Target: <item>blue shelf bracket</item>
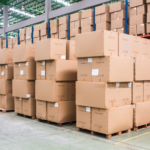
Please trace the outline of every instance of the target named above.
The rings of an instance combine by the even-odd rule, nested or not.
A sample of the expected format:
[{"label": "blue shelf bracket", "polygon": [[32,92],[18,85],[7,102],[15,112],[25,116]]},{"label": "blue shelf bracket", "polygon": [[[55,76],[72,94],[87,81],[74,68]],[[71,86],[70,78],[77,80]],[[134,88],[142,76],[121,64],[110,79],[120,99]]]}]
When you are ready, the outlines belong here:
[{"label": "blue shelf bracket", "polygon": [[33,27],[32,25],[31,36],[31,42],[33,45]]},{"label": "blue shelf bracket", "polygon": [[95,6],[93,9],[93,31],[96,31],[95,18]]},{"label": "blue shelf bracket", "polygon": [[68,40],[70,40],[70,15],[68,15]]},{"label": "blue shelf bracket", "polygon": [[6,35],[6,48],[8,48],[8,41],[7,32]]},{"label": "blue shelf bracket", "polygon": [[50,38],[50,21],[48,19],[48,38]]},{"label": "blue shelf bracket", "polygon": [[19,42],[20,37],[19,30],[18,31],[18,45],[20,44],[20,40]]},{"label": "blue shelf bracket", "polygon": [[128,0],[125,0],[125,34],[128,34]]}]

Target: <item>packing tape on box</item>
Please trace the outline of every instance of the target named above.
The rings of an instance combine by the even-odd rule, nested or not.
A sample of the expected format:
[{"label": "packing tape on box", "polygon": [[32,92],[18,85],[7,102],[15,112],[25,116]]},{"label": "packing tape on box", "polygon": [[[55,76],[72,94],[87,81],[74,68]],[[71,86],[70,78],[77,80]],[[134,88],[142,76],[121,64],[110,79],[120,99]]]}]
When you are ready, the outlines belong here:
[{"label": "packing tape on box", "polygon": [[61,58],[62,59],[66,59],[66,55],[62,55]]},{"label": "packing tape on box", "polygon": [[86,107],[86,112],[91,112],[91,107]]},{"label": "packing tape on box", "polygon": [[45,61],[42,61],[42,65],[45,65]]},{"label": "packing tape on box", "polygon": [[4,76],[4,71],[3,72],[2,70],[1,75]]},{"label": "packing tape on box", "polygon": [[28,62],[26,62],[26,66],[28,66]]},{"label": "packing tape on box", "polygon": [[30,98],[31,96],[31,94],[27,94],[27,98]]},{"label": "packing tape on box", "polygon": [[58,107],[58,103],[55,103],[54,107]]},{"label": "packing tape on box", "polygon": [[5,65],[5,68],[7,68],[7,65]]},{"label": "packing tape on box", "polygon": [[88,62],[92,62],[92,58],[88,58]]},{"label": "packing tape on box", "polygon": [[116,87],[120,87],[120,83],[118,81],[116,84]]},{"label": "packing tape on box", "polygon": [[24,71],[22,70],[20,70],[20,75],[24,75]]}]

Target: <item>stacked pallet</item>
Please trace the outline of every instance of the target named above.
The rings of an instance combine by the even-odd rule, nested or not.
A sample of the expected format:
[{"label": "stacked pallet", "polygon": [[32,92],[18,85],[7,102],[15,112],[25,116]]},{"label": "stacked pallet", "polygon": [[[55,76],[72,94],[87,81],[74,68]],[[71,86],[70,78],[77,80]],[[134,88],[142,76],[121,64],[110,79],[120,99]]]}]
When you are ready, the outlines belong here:
[{"label": "stacked pallet", "polygon": [[33,35],[33,43],[37,42],[35,41],[40,41],[41,40],[41,36],[40,32],[41,34],[40,29],[40,25],[35,25],[33,28],[33,32],[34,30]]},{"label": "stacked pallet", "polygon": [[13,49],[5,48],[1,49],[0,50],[0,110],[2,110],[4,112],[12,110],[14,110],[14,99],[12,95],[12,87],[13,71]]},{"label": "stacked pallet", "polygon": [[47,39],[48,37],[48,22],[43,22],[45,23],[41,23],[40,26],[40,32],[41,40]]},{"label": "stacked pallet", "polygon": [[109,11],[111,15],[111,30],[121,33],[125,33],[125,4],[123,2],[119,1],[120,2],[113,3],[109,5]]},{"label": "stacked pallet", "polygon": [[[75,60],[66,60],[66,40],[63,39],[63,40],[51,38],[46,40],[40,41],[35,43],[35,49],[36,71],[36,83],[35,87],[36,99],[36,117],[40,120],[46,120],[50,122],[54,122],[58,124],[61,127],[62,123],[71,122],[76,120],[75,101],[75,82],[77,79],[77,61]],[[73,52],[68,52],[71,53]]]},{"label": "stacked pallet", "polygon": [[96,27],[96,31],[99,30],[110,30],[110,17],[109,10],[109,6],[105,4],[106,5],[102,5],[95,8],[95,19]]},{"label": "stacked pallet", "polygon": [[20,39],[19,43],[20,41],[20,44],[22,44],[26,43],[26,28],[22,29],[19,30]]},{"label": "stacked pallet", "polygon": [[130,0],[130,35],[138,35],[140,34],[145,35],[146,33],[146,8],[145,1],[143,0]]},{"label": "stacked pallet", "polygon": [[52,20],[50,22],[50,26],[51,38],[55,38],[58,39],[59,37],[59,20],[57,19]]},{"label": "stacked pallet", "polygon": [[127,55],[131,49],[131,45],[128,39],[128,35],[121,33],[119,35],[115,32],[103,30],[103,31],[92,32],[79,35],[80,34],[76,35],[76,50],[75,52],[78,59],[77,77],[76,88],[76,98],[77,120],[77,124],[78,130],[85,129],[90,130],[93,135],[96,132],[100,133],[105,134],[107,138],[111,138],[112,134],[121,135],[122,131],[126,131],[127,134],[133,126],[133,107],[131,104],[131,83],[133,80],[133,60],[130,52],[130,56]]},{"label": "stacked pallet", "polygon": [[31,116],[29,117],[35,118],[36,108],[35,93],[35,87],[36,69],[36,63],[34,60],[35,53],[34,44],[25,43],[25,44],[18,45],[14,47],[13,52],[14,71],[14,77],[12,85],[13,89],[13,94],[15,101],[15,112],[19,114],[22,114],[26,116]]},{"label": "stacked pallet", "polygon": [[147,5],[147,29],[146,27],[147,31],[147,34],[150,34],[150,0],[148,0],[146,1]]}]

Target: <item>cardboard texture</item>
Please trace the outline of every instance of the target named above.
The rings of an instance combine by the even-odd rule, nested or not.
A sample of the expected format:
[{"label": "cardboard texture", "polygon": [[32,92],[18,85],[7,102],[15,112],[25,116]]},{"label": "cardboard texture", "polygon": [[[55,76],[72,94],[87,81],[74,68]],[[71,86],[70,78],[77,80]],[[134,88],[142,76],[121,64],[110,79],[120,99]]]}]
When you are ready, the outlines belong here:
[{"label": "cardboard texture", "polygon": [[46,78],[46,61],[37,61],[36,64],[36,80],[45,80]]},{"label": "cardboard texture", "polygon": [[150,11],[150,3],[148,3],[147,6],[147,13],[149,13]]},{"label": "cardboard texture", "polygon": [[33,43],[37,42],[35,41],[40,41],[41,39],[41,37],[35,37],[37,38],[33,38]]},{"label": "cardboard texture", "polygon": [[77,104],[76,109],[76,116],[77,114],[76,119],[76,127],[85,129],[90,130],[91,130],[92,115],[92,110],[91,112],[92,108],[83,106],[78,106]]},{"label": "cardboard texture", "polygon": [[64,59],[66,56],[66,40],[54,39],[50,38],[52,39],[47,39],[40,41],[36,42],[35,45],[35,60],[38,61],[48,60],[59,59]]},{"label": "cardboard texture", "polygon": [[73,40],[68,40],[67,43],[66,49],[67,47],[66,52],[66,59],[69,60],[76,60],[77,58],[75,56],[75,41]]},{"label": "cardboard texture", "polygon": [[118,1],[120,2],[116,2],[109,5],[109,13],[120,11],[120,10],[125,9],[125,5],[124,2]]},{"label": "cardboard texture", "polygon": [[85,26],[81,28],[81,33],[93,32],[91,31],[93,31],[93,27],[91,26]]},{"label": "cardboard texture", "polygon": [[146,22],[146,16],[144,15],[137,15],[135,16],[130,16],[130,25],[132,26],[136,25],[143,24]]},{"label": "cardboard texture", "polygon": [[0,64],[8,64],[13,63],[13,49],[3,48],[5,49],[0,49]]},{"label": "cardboard texture", "polygon": [[[118,33],[104,30],[102,31],[98,31],[89,33],[81,34],[77,34],[76,37],[75,41],[76,43],[76,47],[75,54],[77,58],[86,57],[106,56],[112,55],[110,56],[118,56]],[[92,48],[92,52],[91,50]]]},{"label": "cardboard texture", "polygon": [[74,37],[70,37],[70,40],[74,40],[75,42],[75,35]]},{"label": "cardboard texture", "polygon": [[147,13],[147,23],[150,23],[150,13]]},{"label": "cardboard texture", "polygon": [[59,19],[53,19],[55,20],[50,20],[50,27],[54,27],[59,25]]},{"label": "cardboard texture", "polygon": [[41,35],[40,34],[40,30],[35,30],[33,33],[33,38],[40,37]]},{"label": "cardboard texture", "polygon": [[56,103],[52,102],[48,102],[47,105],[47,120],[52,122],[59,123],[63,123],[67,122],[76,121],[76,108],[75,101],[63,101],[61,102]]},{"label": "cardboard texture", "polygon": [[26,41],[26,35],[20,35],[20,41]]},{"label": "cardboard texture", "polygon": [[39,25],[35,25],[33,26],[34,32],[36,31],[40,31],[40,25],[38,24]]},{"label": "cardboard texture", "polygon": [[150,3],[150,0],[146,0],[146,3]]},{"label": "cardboard texture", "polygon": [[26,39],[31,39],[31,35],[32,27],[28,27],[27,29],[26,27]]},{"label": "cardboard texture", "polygon": [[81,27],[90,26],[94,25],[93,24],[93,17],[91,17],[87,18],[81,19]]},{"label": "cardboard texture", "polygon": [[145,81],[144,84],[144,101],[150,101],[150,82],[149,81]]},{"label": "cardboard texture", "polygon": [[115,20],[111,21],[111,29],[124,28],[125,26],[125,20],[123,19],[118,19],[120,20]]},{"label": "cardboard texture", "polygon": [[75,100],[75,82],[57,82],[45,80],[36,80],[36,86],[35,90],[36,95],[36,99],[38,99],[51,102],[66,101]]},{"label": "cardboard texture", "polygon": [[104,14],[105,13],[109,13],[109,6],[105,4],[97,7],[95,7],[95,15]]},{"label": "cardboard texture", "polygon": [[59,25],[66,24],[68,23],[68,16],[64,16],[64,17],[59,18]]},{"label": "cardboard texture", "polygon": [[13,79],[13,72],[14,68],[13,64],[10,64],[6,65],[0,65],[1,69],[1,79]]},{"label": "cardboard texture", "polygon": [[59,39],[69,38],[68,37],[68,31],[63,31],[59,32]]},{"label": "cardboard texture", "polygon": [[12,94],[12,80],[10,80],[0,79],[0,86],[1,84],[0,89],[0,94],[6,95],[7,94]]},{"label": "cardboard texture", "polygon": [[81,19],[81,13],[73,13],[75,14],[71,14],[70,17],[70,22],[77,21]]},{"label": "cardboard texture", "polygon": [[51,34],[51,38],[55,38],[58,39],[59,37],[59,33],[54,33],[56,34]]},{"label": "cardboard texture", "polygon": [[75,36],[76,34],[80,34],[81,33],[81,29],[79,28],[73,28],[75,29],[71,29],[70,32],[70,36]]},{"label": "cardboard texture", "polygon": [[[68,30],[68,23],[64,24],[63,24],[59,26],[59,32],[66,31]],[[55,31],[55,33],[56,33],[56,32]]]},{"label": "cardboard texture", "polygon": [[14,108],[16,113],[23,114],[23,105],[22,98],[16,97],[14,97],[14,105],[15,107]]},{"label": "cardboard texture", "polygon": [[47,36],[48,34],[48,30],[47,29],[44,29],[40,30],[40,35],[43,36]]},{"label": "cardboard texture", "polygon": [[141,25],[137,25],[137,34],[141,34],[145,35],[146,33],[146,24],[139,24]]},{"label": "cardboard texture", "polygon": [[140,6],[135,7],[131,8],[130,9],[130,16],[133,16],[146,14],[146,5],[142,5]]},{"label": "cardboard texture", "polygon": [[27,98],[34,97],[35,95],[35,81],[20,80],[12,80],[13,95],[15,97]]},{"label": "cardboard texture", "polygon": [[[130,129],[134,128],[133,127],[133,107],[132,105],[128,105],[126,106],[116,107],[108,109],[106,109],[92,108],[92,131],[93,131],[105,134],[107,135]],[[115,122],[114,120],[115,117]]]},{"label": "cardboard texture", "polygon": [[109,22],[110,22],[110,14],[108,13],[104,13],[106,14],[103,14],[95,16],[95,23]]},{"label": "cardboard texture", "polygon": [[110,30],[110,23],[106,22],[102,22],[104,23],[97,23],[96,26],[96,31],[99,30]]},{"label": "cardboard texture", "polygon": [[41,40],[49,39],[47,37],[47,36],[48,35],[44,36],[41,36]]},{"label": "cardboard texture", "polygon": [[150,122],[150,115],[145,115],[150,113],[150,108],[149,110],[150,105],[150,101],[146,101],[148,102],[143,102],[137,103],[135,104],[134,113],[134,121],[133,119],[134,123],[134,126],[137,126],[146,124]]},{"label": "cardboard texture", "polygon": [[93,9],[88,9],[83,11],[82,11],[81,16],[82,20],[84,18],[93,17]]},{"label": "cardboard texture", "polygon": [[130,0],[130,7],[134,7],[142,5],[146,3],[146,0]]},{"label": "cardboard texture", "polygon": [[50,28],[51,34],[58,33],[59,29],[59,27],[57,26],[52,27]]},{"label": "cardboard texture", "polygon": [[118,28],[117,31],[119,33],[125,33],[125,28]]},{"label": "cardboard texture", "polygon": [[124,19],[125,19],[125,10],[121,10],[116,12],[111,13],[111,21],[115,20]]},{"label": "cardboard texture", "polygon": [[26,28],[22,29],[19,30],[20,34],[21,35],[25,35],[26,33]]},{"label": "cardboard texture", "polygon": [[129,31],[130,35],[137,35],[137,26],[135,24],[134,26],[130,26],[130,27]]},{"label": "cardboard texture", "polygon": [[40,30],[47,29],[48,27],[48,22],[43,22],[45,23],[41,23],[40,26]]},{"label": "cardboard texture", "polygon": [[146,31],[148,35],[150,32],[150,23],[147,23],[147,28]]}]

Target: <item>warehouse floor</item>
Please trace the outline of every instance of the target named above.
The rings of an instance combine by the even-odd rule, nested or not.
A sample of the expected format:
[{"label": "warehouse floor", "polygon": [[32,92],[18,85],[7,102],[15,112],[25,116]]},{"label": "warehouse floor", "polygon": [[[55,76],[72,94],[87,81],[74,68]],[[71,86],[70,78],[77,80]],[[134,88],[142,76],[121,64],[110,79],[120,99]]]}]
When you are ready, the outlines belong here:
[{"label": "warehouse floor", "polygon": [[124,150],[128,149],[137,150],[150,150],[150,128],[136,132],[132,131],[131,134],[127,134],[120,137],[116,137],[109,140],[105,139],[105,137],[101,135],[91,135],[90,132],[82,131],[78,132],[76,127],[74,126],[76,125],[66,125],[62,127],[58,127],[54,124],[52,125],[34,120],[20,116],[16,115],[17,114],[13,112],[11,113],[6,113],[4,114],[0,112],[0,150]]}]

